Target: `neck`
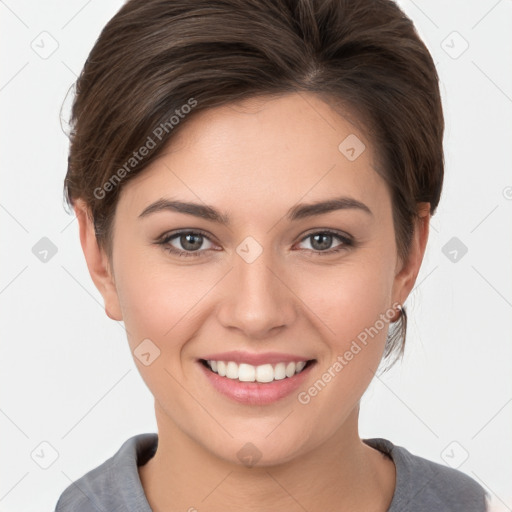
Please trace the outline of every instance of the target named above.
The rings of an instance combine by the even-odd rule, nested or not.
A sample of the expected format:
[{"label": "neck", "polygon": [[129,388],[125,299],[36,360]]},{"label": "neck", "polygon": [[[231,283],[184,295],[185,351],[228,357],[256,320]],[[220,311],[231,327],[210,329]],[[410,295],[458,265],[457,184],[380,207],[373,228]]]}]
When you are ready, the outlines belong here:
[{"label": "neck", "polygon": [[372,510],[385,512],[390,504],[395,486],[395,464],[379,452],[363,443],[358,436],[357,426],[359,407],[354,409],[343,426],[321,445],[287,462],[273,465],[248,467],[220,458],[181,431],[155,404],[159,436],[157,452],[144,466],[139,467],[139,475],[149,503],[153,511],[190,511],[206,509],[212,512],[229,512],[241,509],[252,512],[292,510]]}]

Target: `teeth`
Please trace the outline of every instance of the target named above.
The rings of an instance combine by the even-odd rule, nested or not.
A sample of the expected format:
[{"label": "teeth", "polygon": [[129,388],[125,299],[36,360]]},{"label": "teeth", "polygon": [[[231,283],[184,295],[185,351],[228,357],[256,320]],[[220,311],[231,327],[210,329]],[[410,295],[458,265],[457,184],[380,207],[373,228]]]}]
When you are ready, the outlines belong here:
[{"label": "teeth", "polygon": [[239,367],[239,371],[238,380],[245,382],[254,382],[256,379],[256,368],[251,365],[241,363],[239,366],[232,362],[229,363],[233,364]]},{"label": "teeth", "polygon": [[287,364],[285,372],[286,373],[286,377],[291,377],[295,374],[296,366],[294,362],[291,362]]},{"label": "teeth", "polygon": [[226,366],[226,377],[232,379],[238,379],[239,377],[239,368],[237,364],[233,362],[228,362]]},{"label": "teeth", "polygon": [[221,376],[234,380],[238,380],[242,382],[255,382],[265,383],[292,377],[292,376],[301,372],[306,365],[306,361],[284,363],[284,361],[275,365],[267,364],[256,366],[244,363],[238,364],[232,361],[220,361],[208,360],[207,363],[211,370]]},{"label": "teeth", "polygon": [[305,360],[297,363],[296,364],[295,372],[297,373],[300,373],[304,368],[306,364]]},{"label": "teeth", "polygon": [[271,364],[265,364],[256,367],[256,381],[259,382],[270,382],[274,380],[274,370]]},{"label": "teeth", "polygon": [[277,380],[281,380],[285,378],[286,378],[286,364],[284,363],[279,363],[275,366],[274,371],[274,379]]}]

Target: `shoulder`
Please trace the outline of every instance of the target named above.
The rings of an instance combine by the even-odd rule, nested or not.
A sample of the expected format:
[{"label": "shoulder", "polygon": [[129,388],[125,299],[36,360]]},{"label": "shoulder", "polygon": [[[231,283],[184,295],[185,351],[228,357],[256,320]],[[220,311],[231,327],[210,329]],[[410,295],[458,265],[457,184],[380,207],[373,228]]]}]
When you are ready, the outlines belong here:
[{"label": "shoulder", "polygon": [[100,510],[108,510],[109,512],[134,510],[151,512],[139,478],[137,466],[143,464],[155,453],[158,438],[157,434],[147,433],[130,437],[113,456],[72,483],[62,493],[56,505],[55,512],[96,512]]},{"label": "shoulder", "polygon": [[390,440],[379,438],[362,440],[367,444],[390,456],[395,464],[396,470],[396,483],[395,492],[388,512],[399,512],[413,509],[417,512],[429,512],[433,510],[440,512],[486,512],[489,495],[479,483],[468,475],[459,470],[442,465],[411,453],[406,448],[392,444]]}]

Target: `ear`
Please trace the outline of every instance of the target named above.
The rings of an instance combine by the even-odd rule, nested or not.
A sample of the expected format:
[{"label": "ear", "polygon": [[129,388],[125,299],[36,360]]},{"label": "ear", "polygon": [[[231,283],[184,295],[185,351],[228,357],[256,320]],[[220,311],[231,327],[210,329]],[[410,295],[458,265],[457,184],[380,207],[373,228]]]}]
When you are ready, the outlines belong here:
[{"label": "ear", "polygon": [[90,275],[95,285],[103,297],[105,305],[105,312],[112,320],[123,320],[113,273],[110,268],[108,258],[104,250],[99,247],[96,237],[93,220],[89,210],[82,199],[76,199],[73,207],[79,224],[80,241]]},{"label": "ear", "polygon": [[408,260],[404,262],[398,259],[397,266],[397,273],[395,277],[393,288],[393,302],[404,303],[412,289],[414,285],[422,263],[429,235],[430,209],[430,203],[426,202],[418,203],[418,211],[419,219],[416,219],[414,233],[411,242]]}]

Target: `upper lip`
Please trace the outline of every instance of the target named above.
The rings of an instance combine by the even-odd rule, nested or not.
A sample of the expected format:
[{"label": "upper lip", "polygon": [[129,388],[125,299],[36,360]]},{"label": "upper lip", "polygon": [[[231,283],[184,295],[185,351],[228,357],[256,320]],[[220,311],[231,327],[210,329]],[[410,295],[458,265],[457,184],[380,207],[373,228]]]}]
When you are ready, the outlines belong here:
[{"label": "upper lip", "polygon": [[261,353],[253,353],[241,351],[231,351],[227,352],[217,353],[205,356],[201,359],[205,360],[226,361],[224,362],[232,361],[238,364],[244,363],[256,366],[266,364],[276,364],[282,362],[298,362],[302,361],[306,362],[312,359],[303,356],[286,353],[267,352]]}]

